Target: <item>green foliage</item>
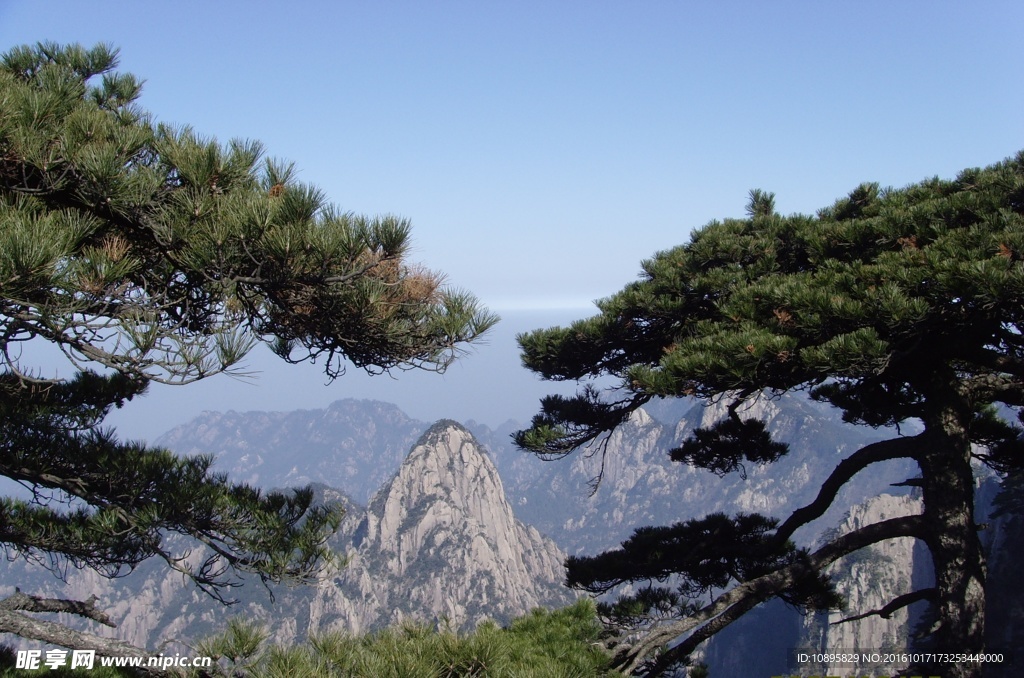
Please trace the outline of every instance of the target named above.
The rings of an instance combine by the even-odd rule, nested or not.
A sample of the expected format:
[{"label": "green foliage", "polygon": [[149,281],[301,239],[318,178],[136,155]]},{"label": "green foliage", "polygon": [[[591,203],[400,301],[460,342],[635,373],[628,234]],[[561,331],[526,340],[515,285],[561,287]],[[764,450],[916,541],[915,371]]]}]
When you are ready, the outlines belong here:
[{"label": "green foliage", "polygon": [[[206,140],[190,128],[159,124],[138,104],[142,80],[116,71],[118,51],[104,44],[91,48],[42,43],[14,48],[0,57],[0,473],[32,491],[32,501],[0,499],[0,546],[61,571],[69,564],[116,577],[155,555],[220,599],[243,573],[254,573],[264,581],[307,580],[330,555],[324,544],[341,516],[333,507],[313,507],[311,490],[265,494],[211,472],[210,458],[179,459],[168,451],[120,441],[100,424],[111,409],[143,394],[149,382],[184,384],[222,372],[240,373],[241,360],[261,341],[289,362],[320,359],[330,380],[352,365],[374,372],[417,367],[442,372],[463,349],[497,321],[471,295],[444,287],[442,276],[407,260],[411,225],[405,218],[358,216],[331,206],[318,188],[298,182],[292,166],[264,159],[263,146],[251,140]],[[55,372],[54,348],[68,360]]]},{"label": "green foliage", "polygon": [[[1024,272],[1019,264],[1024,248],[1019,201],[1023,191],[1022,156],[984,170],[969,171],[953,182],[931,181],[896,192],[863,186],[816,217],[765,215],[763,205],[751,205],[751,219],[714,222],[695,233],[690,244],[660,253],[643,264],[644,278],[598,304],[601,314],[566,327],[540,330],[520,337],[525,364],[548,379],[574,379],[606,374],[620,377],[629,390],[646,396],[713,395],[735,389],[792,388],[832,379],[866,380],[897,359],[909,368],[927,360],[964,360],[987,339],[995,347],[1015,341],[1010,329],[1018,316],[1015,303],[1024,288]],[[926,338],[928,351],[907,350]],[[873,409],[863,401],[855,409]]]},{"label": "green foliage", "polygon": [[[323,539],[335,529],[341,513],[329,507],[312,507],[312,492],[307,489],[290,494],[265,494],[247,486],[229,484],[225,476],[211,472],[212,457],[179,458],[165,450],[148,449],[138,443],[120,443],[98,425],[113,402],[118,402],[140,390],[145,384],[117,374],[104,377],[81,371],[72,381],[25,388],[10,374],[0,376],[0,420],[7,422],[0,438],[0,467],[10,478],[27,483],[38,482],[92,505],[64,512],[35,501],[1,498],[2,536],[9,549],[58,568],[62,558],[77,566],[87,566],[114,577],[153,555],[161,556],[212,592],[226,583],[218,569],[226,566],[258,572],[266,580],[309,576],[327,553]],[[217,550],[197,565],[176,561],[164,545],[167,531],[198,535]],[[47,469],[43,483],[33,474],[35,468]]]},{"label": "green foliage", "polygon": [[483,623],[473,634],[459,635],[446,629],[434,630],[422,625],[411,624],[358,637],[335,633],[313,636],[307,645],[293,648],[262,648],[258,630],[248,624],[233,622],[225,633],[200,645],[199,651],[220,658],[219,667],[227,676],[239,671],[254,678],[339,678],[380,677],[406,678],[410,676],[445,678],[465,677],[518,678],[585,678],[619,675],[609,669],[610,657],[598,644],[601,628],[592,602],[585,600],[570,607],[551,612],[539,609],[513,621],[507,628],[500,628],[492,623]]},{"label": "green foliage", "polygon": [[[9,333],[3,344],[42,336],[77,361],[94,361],[124,372],[180,384],[235,366],[257,340],[268,341],[289,361],[324,357],[329,376],[341,374],[344,361],[378,371],[407,365],[443,370],[455,357],[457,344],[476,338],[496,321],[468,295],[443,288],[440,275],[407,262],[409,221],[389,216],[371,218],[345,213],[328,204],[319,188],[295,182],[292,167],[261,159],[264,151],[258,142],[233,140],[225,146],[203,139],[190,129],[155,124],[136,104],[142,88],[133,76],[114,73],[117,50],[46,44],[10,50],[0,72],[0,224],[0,284]],[[8,368],[18,367],[7,355]]]},{"label": "green foliage", "polygon": [[254,623],[237,618],[232,618],[224,632],[217,636],[205,639],[196,645],[196,655],[214,658],[229,676],[255,665],[264,658],[265,652],[262,646],[268,637],[266,631]]},{"label": "green foliage", "polygon": [[568,586],[582,588],[593,593],[604,593],[618,585],[629,581],[664,580],[676,572],[686,576],[684,588],[686,595],[693,597],[727,585],[731,579],[741,579],[768,566],[774,566],[793,557],[794,550],[791,544],[778,544],[773,538],[776,521],[756,514],[742,514],[734,518],[718,513],[669,526],[640,527],[620,548],[594,557],[569,556],[567,560]]},{"label": "green foliage", "polygon": [[741,420],[737,417],[728,417],[707,428],[697,428],[679,447],[670,452],[670,459],[707,469],[721,476],[738,471],[745,477],[742,461],[745,460],[764,465],[776,461],[788,452],[788,445],[773,441],[763,422],[753,419]]},{"label": "green foliage", "polygon": [[[598,304],[601,314],[564,327],[520,335],[524,364],[546,378],[558,380],[608,375],[618,377],[630,398],[607,402],[588,384],[577,398],[547,398],[532,427],[515,437],[520,446],[542,454],[573,450],[618,426],[630,412],[656,396],[715,396],[731,392],[741,397],[766,389],[810,388],[816,397],[839,407],[848,421],[878,426],[921,416],[932,366],[945,365],[989,379],[988,401],[1003,399],[1016,406],[1018,388],[1005,379],[1017,377],[1024,354],[1021,332],[1024,261],[1024,154],[983,170],[966,170],[954,181],[931,180],[899,190],[883,190],[866,183],[814,217],[775,215],[772,195],[753,191],[747,219],[713,222],[695,233],[689,244],[662,252],[643,263],[644,277]],[[683,450],[676,457],[722,473],[737,469],[737,457],[715,441],[720,457]],[[1001,457],[1001,471],[1023,459],[1017,450]],[[694,444],[717,429],[695,433]]]},{"label": "green foliage", "polygon": [[[580,380],[579,395],[546,397],[528,429],[514,434],[518,446],[542,456],[561,456],[604,440],[638,408],[657,397],[695,397],[726,404],[727,415],[688,436],[670,458],[720,474],[745,471],[744,462],[771,463],[787,452],[759,423],[736,415],[752,398],[798,390],[837,408],[846,422],[879,427],[915,420],[924,426],[922,435],[872,443],[838,464],[815,500],[779,524],[759,516],[716,516],[663,528],[642,528],[618,550],[568,560],[569,583],[586,590],[605,591],[619,584],[681,579],[678,589],[644,589],[616,609],[649,636],[623,652],[623,665],[631,665],[686,635],[655,661],[655,674],[765,598],[775,595],[801,607],[830,607],[839,603],[821,569],[841,556],[887,538],[910,535],[928,543],[940,582],[936,604],[943,612],[936,643],[981,649],[985,641],[976,620],[984,603],[977,583],[984,580],[983,558],[973,519],[972,457],[1007,475],[1024,468],[1024,427],[995,415],[998,404],[1018,413],[1024,406],[1024,152],[988,168],[964,170],[955,180],[931,179],[897,190],[866,183],[815,215],[778,215],[772,194],[752,190],[746,218],[713,222],[694,232],[690,242],[644,260],[642,277],[599,303],[597,316],[519,336],[524,365],[548,380]],[[814,553],[785,550],[794,530],[823,515],[844,483],[871,464],[898,458],[914,459],[920,467],[926,521],[909,518],[867,526],[851,536],[838,536]],[[689,594],[736,586],[696,612],[689,605]],[[754,518],[765,520],[743,561],[732,549],[746,546],[744,525]],[[601,394],[590,381],[611,376],[616,385]],[[1016,505],[1011,489],[1001,500],[1004,512]],[[677,619],[657,629],[675,604]]]}]

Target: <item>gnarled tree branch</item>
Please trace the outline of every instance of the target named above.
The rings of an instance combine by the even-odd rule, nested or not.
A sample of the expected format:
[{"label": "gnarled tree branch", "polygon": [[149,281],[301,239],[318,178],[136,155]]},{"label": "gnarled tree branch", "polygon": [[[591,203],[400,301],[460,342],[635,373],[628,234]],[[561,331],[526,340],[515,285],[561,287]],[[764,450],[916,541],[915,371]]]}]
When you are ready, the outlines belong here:
[{"label": "gnarled tree branch", "polygon": [[854,621],[877,615],[884,619],[888,619],[898,610],[920,601],[927,600],[932,600],[936,597],[937,589],[933,588],[928,588],[912,592],[899,596],[881,608],[853,616],[845,618],[833,623],[835,625]]},{"label": "gnarled tree branch", "polygon": [[93,595],[85,601],[47,598],[26,594],[16,588],[15,593],[0,601],[0,611],[58,612],[65,612],[93,620],[112,628],[116,628],[116,626],[107,614],[96,607],[97,597]]},{"label": "gnarled tree branch", "polygon": [[789,539],[797,529],[820,517],[828,510],[842,486],[859,472],[871,464],[901,458],[913,458],[920,450],[923,433],[913,437],[888,439],[867,445],[840,462],[829,477],[823,484],[815,500],[806,506],[795,510],[776,532],[776,538],[781,542]]},{"label": "gnarled tree branch", "polygon": [[[20,637],[74,650],[91,650],[102,656],[148,658],[157,655],[118,639],[104,637],[70,628],[55,622],[29,617],[21,612],[64,612],[91,619],[112,627],[116,627],[105,613],[95,607],[96,600],[94,596],[85,601],[43,598],[26,594],[17,589],[14,594],[0,601],[0,632],[16,634]],[[145,660],[140,670],[154,674],[167,674],[159,669],[145,666]]]},{"label": "gnarled tree branch", "polygon": [[660,675],[693,652],[697,646],[758,604],[791,588],[803,578],[815,574],[842,556],[878,542],[900,537],[924,538],[925,520],[920,514],[882,521],[838,537],[802,560],[762,576],[742,583],[724,593],[693,615],[652,631],[635,644],[622,643],[616,648],[616,667],[626,672],[636,671],[644,662],[645,658],[688,632],[696,630],[683,641],[659,655],[647,675],[653,676]]}]

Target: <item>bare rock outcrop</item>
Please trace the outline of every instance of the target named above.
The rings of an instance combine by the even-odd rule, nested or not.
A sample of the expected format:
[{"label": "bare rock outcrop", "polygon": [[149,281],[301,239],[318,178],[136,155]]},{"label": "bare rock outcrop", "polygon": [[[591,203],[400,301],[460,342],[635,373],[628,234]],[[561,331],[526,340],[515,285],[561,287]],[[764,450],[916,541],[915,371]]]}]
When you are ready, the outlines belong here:
[{"label": "bare rock outcrop", "polygon": [[[90,571],[69,571],[64,582],[22,560],[4,565],[0,594],[13,592],[14,585],[37,594],[84,599],[95,593],[101,605],[118,624],[118,629],[90,629],[99,634],[121,638],[139,647],[158,648],[175,641],[191,644],[199,637],[224,630],[227,618],[237,616],[263,624],[275,642],[300,642],[312,633],[334,630],[358,633],[406,620],[470,629],[485,618],[504,623],[539,606],[558,607],[569,603],[576,597],[562,585],[564,553],[550,540],[515,518],[494,465],[483,448],[463,426],[449,420],[435,424],[420,438],[398,470],[365,509],[326,486],[316,488],[322,501],[342,500],[347,506],[347,517],[330,545],[346,559],[345,566],[329,571],[316,586],[274,586],[272,592],[254,581],[228,592],[239,600],[225,609],[155,561],[147,562],[125,579],[107,580]],[[62,618],[62,623],[79,624],[75,619]]]}]

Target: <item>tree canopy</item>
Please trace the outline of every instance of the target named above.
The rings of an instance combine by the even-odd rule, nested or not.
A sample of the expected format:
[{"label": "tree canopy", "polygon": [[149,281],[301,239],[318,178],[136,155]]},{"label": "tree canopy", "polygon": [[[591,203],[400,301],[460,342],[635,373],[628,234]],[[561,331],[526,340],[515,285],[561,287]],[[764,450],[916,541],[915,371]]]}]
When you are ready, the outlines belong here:
[{"label": "tree canopy", "polygon": [[[931,600],[938,621],[928,642],[942,650],[976,652],[984,647],[984,560],[974,521],[972,459],[1005,474],[1024,465],[1020,425],[997,415],[996,405],[1015,413],[1024,403],[1024,157],[1023,153],[987,168],[965,170],[954,180],[931,179],[896,190],[865,183],[815,215],[777,215],[773,194],[752,190],[746,218],[715,221],[694,232],[690,242],[643,261],[643,277],[598,304],[598,316],[519,336],[524,364],[548,380],[579,380],[585,385],[576,397],[548,396],[530,428],[515,434],[518,446],[544,456],[561,456],[599,441],[652,398],[692,396],[729,402],[728,415],[710,428],[695,430],[670,457],[723,474],[741,469],[744,462],[767,464],[788,453],[785,445],[772,441],[762,422],[742,418],[742,403],[761,395],[801,390],[839,410],[847,423],[879,427],[919,421],[922,433],[870,443],[839,463],[812,503],[782,520],[765,516],[713,516],[661,528],[645,528],[615,551],[568,560],[569,583],[599,593],[619,584],[680,577],[682,594],[651,588],[620,610],[668,605],[676,619],[621,645],[621,663],[634,669],[673,639],[683,641],[650,660],[655,672],[684,659],[695,646],[762,601],[776,595],[811,609],[837,604],[822,570],[837,558],[878,541],[907,535],[925,542],[934,562],[936,586],[907,598]],[[814,552],[792,546],[793,531],[822,515],[845,482],[873,464],[898,457],[918,462],[924,513],[892,519],[843,535]],[[590,381],[615,377],[616,387],[602,393]],[[942,675],[973,675],[970,668],[945,666]],[[711,604],[695,604],[695,594],[718,593]]]},{"label": "tree canopy", "polygon": [[[441,275],[408,261],[410,223],[401,217],[363,217],[334,208],[319,188],[296,181],[293,166],[266,158],[259,142],[232,139],[226,146],[181,127],[160,123],[140,107],[141,80],[117,69],[117,51],[103,44],[90,48],[43,43],[10,49],[0,62],[0,473],[25,487],[28,496],[0,499],[0,542],[8,551],[34,558],[58,570],[70,563],[116,577],[155,555],[219,598],[243,571],[269,581],[310,578],[327,553],[325,542],[340,518],[330,507],[313,507],[311,490],[266,494],[211,471],[210,457],[179,458],[164,450],[123,442],[100,424],[110,410],[143,393],[150,382],[184,384],[225,371],[238,372],[245,354],[262,341],[286,361],[320,360],[330,380],[352,365],[374,373],[414,367],[441,371],[496,321],[470,294],[446,287]],[[0,610],[0,631],[20,623],[6,607]],[[57,348],[67,361],[61,369],[39,344]],[[203,558],[188,555],[197,544],[206,548]],[[21,609],[36,609],[40,602],[21,602]]]}]

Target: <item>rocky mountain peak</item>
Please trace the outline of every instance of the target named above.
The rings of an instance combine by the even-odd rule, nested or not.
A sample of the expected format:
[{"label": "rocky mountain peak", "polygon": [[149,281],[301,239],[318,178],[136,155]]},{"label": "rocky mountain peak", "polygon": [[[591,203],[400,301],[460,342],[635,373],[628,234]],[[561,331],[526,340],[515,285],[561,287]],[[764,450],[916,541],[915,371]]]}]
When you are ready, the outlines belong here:
[{"label": "rocky mountain peak", "polygon": [[[408,433],[407,420],[381,404],[339,401],[326,410],[287,413],[256,413],[217,415],[231,423],[230,431],[220,431],[214,421],[204,433],[238,464],[248,459],[265,469],[282,456],[282,464],[266,476],[276,481],[285,480],[290,466],[303,465],[304,472],[326,482],[354,476],[391,478],[364,509],[332,487],[317,484],[317,496],[325,500],[341,499],[348,509],[340,531],[331,539],[331,549],[346,556],[345,567],[327,570],[316,586],[274,586],[272,599],[265,588],[248,584],[235,591],[240,601],[234,612],[265,626],[274,642],[295,643],[311,634],[335,630],[358,633],[407,620],[471,628],[485,618],[504,623],[537,607],[562,607],[576,598],[563,584],[565,555],[554,542],[515,518],[490,455],[464,426],[448,419],[417,429],[418,440],[402,461],[392,462],[391,452]],[[95,592],[121,627],[110,631],[139,646],[152,646],[173,639],[193,641],[205,634],[223,630],[224,609],[183,582],[179,576],[150,560],[116,586],[90,572],[74,573],[60,592],[50,573],[31,572],[27,562],[0,568],[0,584],[9,581],[55,597],[85,598]],[[231,431],[242,429],[242,423],[259,429],[259,434],[231,440]],[[348,472],[352,455],[358,456],[358,475]],[[351,422],[343,428],[332,429],[335,419]],[[182,429],[178,442],[195,442]],[[320,453],[308,470],[304,467],[314,453]],[[252,450],[267,451],[256,460]]]},{"label": "rocky mountain peak", "polygon": [[471,624],[483,616],[501,619],[544,603],[569,601],[568,591],[557,583],[562,579],[564,554],[551,541],[515,518],[494,464],[472,434],[459,423],[443,419],[426,430],[391,481],[374,497],[356,537],[356,547],[364,565],[379,581],[383,572],[402,581],[403,600],[391,600],[390,592],[377,589],[373,595],[389,600],[381,606],[399,611],[411,603],[411,609],[434,609],[458,625]]},{"label": "rocky mountain peak", "polygon": [[494,527],[506,527],[514,520],[497,470],[483,449],[470,432],[458,422],[441,420],[429,428],[414,446],[392,480],[371,501],[371,512],[380,513],[382,530],[387,532],[400,530],[402,524],[425,505],[432,505],[441,500],[451,511],[452,519],[460,517],[479,519]]}]

